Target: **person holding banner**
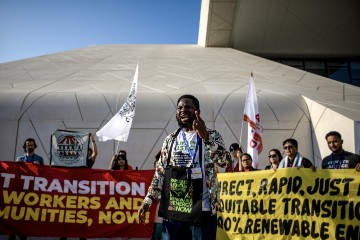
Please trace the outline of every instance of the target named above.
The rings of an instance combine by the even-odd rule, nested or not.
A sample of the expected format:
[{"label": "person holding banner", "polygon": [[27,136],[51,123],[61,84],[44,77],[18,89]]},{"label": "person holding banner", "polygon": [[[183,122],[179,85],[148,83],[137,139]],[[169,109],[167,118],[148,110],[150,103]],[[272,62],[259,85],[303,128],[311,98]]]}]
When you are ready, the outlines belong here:
[{"label": "person holding banner", "polygon": [[283,141],[283,148],[286,155],[280,162],[278,168],[284,168],[295,167],[299,168],[301,167],[310,168],[314,171],[316,171],[316,168],[310,160],[302,156],[298,151],[298,144],[297,140],[290,138]]},{"label": "person holding banner", "polygon": [[163,217],[163,239],[200,239],[215,240],[217,226],[216,219],[216,213],[220,206],[219,188],[216,170],[216,165],[222,167],[226,167],[231,164],[231,158],[230,154],[226,149],[224,142],[220,134],[216,130],[212,130],[206,127],[204,120],[200,116],[200,108],[198,99],[192,95],[182,95],[177,102],[176,118],[180,128],[166,137],[163,144],[161,151],[160,161],[158,161],[153,179],[143,203],[138,212],[138,217],[141,223],[145,223],[145,214],[153,202],[161,193],[161,199],[160,212]]},{"label": "person holding banner", "polygon": [[240,172],[246,172],[259,170],[255,168],[252,166],[253,161],[251,155],[247,153],[243,153],[242,155],[241,153],[240,159],[242,167],[241,166]]},{"label": "person holding banner", "polygon": [[[88,157],[86,163],[86,167],[91,169],[94,164],[98,153],[97,146],[95,140],[94,134],[92,133],[90,133],[90,139],[92,146],[92,148],[89,147],[88,150]],[[67,240],[67,237],[62,237],[58,240]],[[79,238],[79,240],[86,240],[86,238]]]},{"label": "person holding banner", "polygon": [[23,145],[23,148],[25,152],[25,154],[21,156],[17,157],[16,162],[30,162],[34,164],[44,165],[44,161],[42,157],[36,154],[35,155],[35,150],[37,147],[37,145],[34,139],[33,138],[29,138],[27,139],[26,139]]},{"label": "person holding banner", "polygon": [[270,165],[267,165],[265,168],[265,170],[267,170],[271,169],[275,171],[277,169],[281,159],[282,159],[282,155],[280,151],[277,149],[271,149],[269,152],[269,157],[268,155]]},{"label": "person holding banner", "polygon": [[232,164],[228,166],[225,170],[225,172],[239,172],[240,170],[241,164],[239,167],[239,159],[241,155],[242,153],[243,155],[243,151],[241,147],[238,143],[232,143],[229,148],[229,150],[232,155]]},{"label": "person holding banner", "polygon": [[330,131],[330,132],[326,134],[325,138],[327,142],[328,146],[332,153],[328,156],[325,157],[322,162],[322,169],[352,169],[350,168],[356,169],[356,171],[360,172],[360,156],[356,154],[351,153],[344,150],[342,146],[343,142],[342,138],[340,133],[336,131]]},{"label": "person holding banner", "polygon": [[97,146],[95,140],[94,134],[92,133],[90,133],[90,138],[92,146],[92,148],[88,148],[88,152],[87,167],[91,169],[94,164],[98,153]]},{"label": "person holding banner", "polygon": [[[35,150],[37,147],[37,145],[34,139],[33,138],[29,138],[27,139],[26,139],[23,145],[23,148],[25,152],[25,154],[21,156],[17,157],[16,162],[22,163],[23,162],[27,162],[39,165],[44,165],[44,161],[42,157],[36,154],[35,155]],[[23,235],[19,235],[19,239],[22,240],[26,240],[27,238],[27,236]],[[12,235],[7,239],[11,240],[15,240],[16,239],[16,235]]]}]

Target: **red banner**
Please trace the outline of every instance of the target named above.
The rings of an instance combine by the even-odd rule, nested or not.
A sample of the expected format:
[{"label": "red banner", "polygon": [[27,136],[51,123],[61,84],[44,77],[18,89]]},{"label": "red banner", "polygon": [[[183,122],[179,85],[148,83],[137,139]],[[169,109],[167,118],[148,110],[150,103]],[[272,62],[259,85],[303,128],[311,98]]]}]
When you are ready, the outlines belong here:
[{"label": "red banner", "polygon": [[137,171],[115,171],[80,168],[63,168],[47,166],[41,166],[28,163],[0,162],[0,234],[37,236],[46,237],[76,237],[91,238],[114,237],[147,238],[151,236],[155,211],[153,206],[147,216],[147,221],[146,225],[138,223],[137,212],[151,182],[154,172],[153,170]]}]

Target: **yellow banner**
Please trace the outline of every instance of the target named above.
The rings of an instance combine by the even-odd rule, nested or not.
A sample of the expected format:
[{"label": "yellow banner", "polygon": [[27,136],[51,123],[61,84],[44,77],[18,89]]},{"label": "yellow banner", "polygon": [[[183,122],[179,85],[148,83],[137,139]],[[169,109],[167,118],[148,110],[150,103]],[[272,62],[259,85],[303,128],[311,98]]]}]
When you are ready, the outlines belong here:
[{"label": "yellow banner", "polygon": [[341,239],[360,239],[360,174],[353,169],[327,170],[318,170],[314,172],[310,169],[286,168],[288,169],[279,169],[275,172],[271,170],[267,170],[237,173],[222,173],[218,175],[221,191],[221,202],[222,212],[218,212],[218,220],[217,239]]}]

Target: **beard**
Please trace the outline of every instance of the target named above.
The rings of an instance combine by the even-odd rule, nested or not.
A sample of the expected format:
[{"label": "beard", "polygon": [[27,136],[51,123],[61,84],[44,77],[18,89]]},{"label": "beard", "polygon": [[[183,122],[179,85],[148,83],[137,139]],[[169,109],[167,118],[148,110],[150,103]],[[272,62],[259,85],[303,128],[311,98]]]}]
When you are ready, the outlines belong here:
[{"label": "beard", "polygon": [[335,154],[338,154],[342,152],[342,148],[338,148],[334,150],[331,151]]},{"label": "beard", "polygon": [[29,153],[33,153],[34,152],[34,148],[27,148],[27,152]]},{"label": "beard", "polygon": [[183,122],[182,122],[180,118],[176,117],[176,118],[178,122],[178,126],[181,128],[192,128],[193,123],[193,119],[189,121]]}]

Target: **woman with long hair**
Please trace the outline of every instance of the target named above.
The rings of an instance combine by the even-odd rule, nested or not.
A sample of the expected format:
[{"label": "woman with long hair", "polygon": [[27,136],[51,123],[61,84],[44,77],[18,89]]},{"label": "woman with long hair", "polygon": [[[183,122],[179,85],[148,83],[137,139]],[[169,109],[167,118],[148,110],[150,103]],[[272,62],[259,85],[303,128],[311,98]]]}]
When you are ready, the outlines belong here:
[{"label": "woman with long hair", "polygon": [[277,169],[279,164],[282,159],[282,155],[280,151],[277,149],[271,149],[269,152],[269,157],[268,155],[270,165],[266,166],[265,169],[266,170],[270,169],[275,170]]},{"label": "woman with long hair", "polygon": [[128,165],[128,161],[126,155],[121,151],[120,150],[119,154],[114,155],[111,161],[109,168],[111,170],[133,170],[132,166]]}]

